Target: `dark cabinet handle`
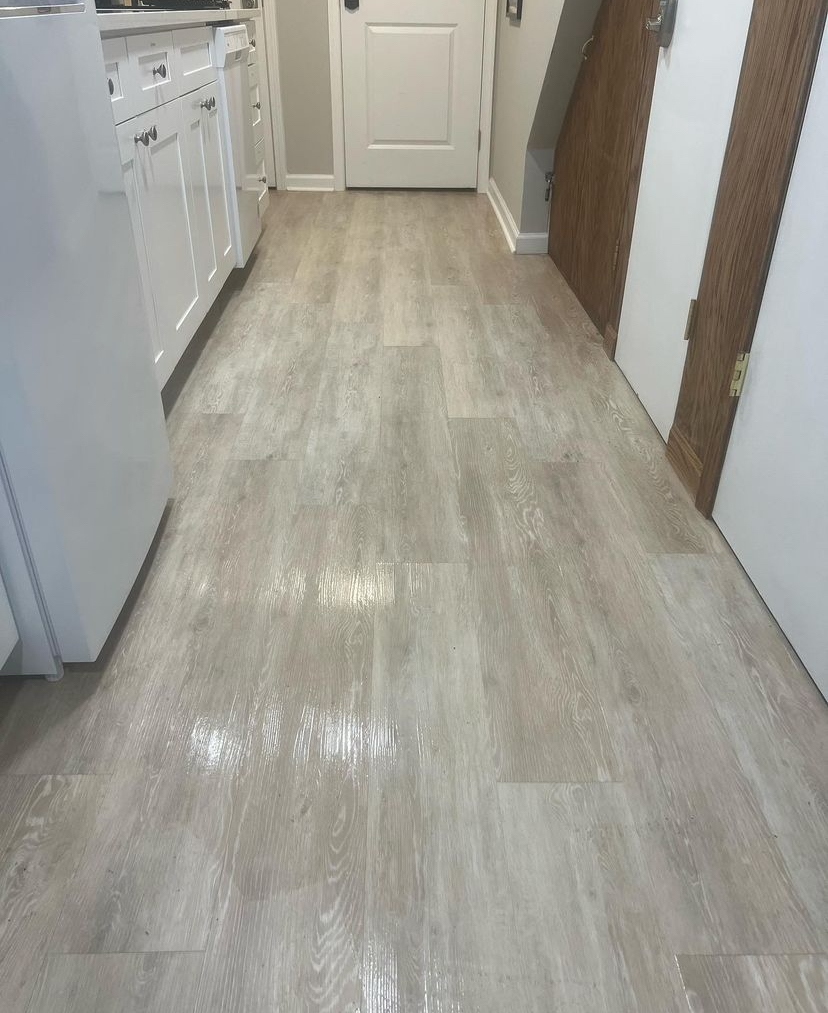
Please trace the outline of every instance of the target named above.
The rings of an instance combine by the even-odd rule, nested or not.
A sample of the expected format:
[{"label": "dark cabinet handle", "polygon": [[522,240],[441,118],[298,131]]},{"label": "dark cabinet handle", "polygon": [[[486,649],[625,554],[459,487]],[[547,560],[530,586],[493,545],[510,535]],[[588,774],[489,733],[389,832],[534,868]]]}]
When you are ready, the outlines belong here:
[{"label": "dark cabinet handle", "polygon": [[110,77],[108,80],[108,87],[110,96],[114,95],[115,88],[113,80]]},{"label": "dark cabinet handle", "polygon": [[262,106],[261,102],[260,101],[253,104],[253,107],[258,110],[261,110]]},{"label": "dark cabinet handle", "polygon": [[344,5],[346,9],[351,11],[355,11],[359,9],[359,0],[344,0]]},{"label": "dark cabinet handle", "polygon": [[153,76],[159,76],[163,79],[167,79],[167,69],[164,63],[162,63],[157,67],[153,67],[152,70]]}]

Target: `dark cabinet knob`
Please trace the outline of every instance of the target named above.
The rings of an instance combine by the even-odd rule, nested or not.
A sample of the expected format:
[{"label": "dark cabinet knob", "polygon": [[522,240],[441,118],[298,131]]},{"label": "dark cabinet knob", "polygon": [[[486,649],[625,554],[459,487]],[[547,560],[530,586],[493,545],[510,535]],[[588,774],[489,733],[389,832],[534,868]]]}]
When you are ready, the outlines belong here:
[{"label": "dark cabinet knob", "polygon": [[108,80],[108,87],[110,96],[114,95],[115,88],[113,80],[110,77]]},{"label": "dark cabinet knob", "polygon": [[153,67],[152,70],[153,76],[158,76],[163,79],[167,79],[167,69],[165,64],[161,63],[158,67]]},{"label": "dark cabinet knob", "polygon": [[355,11],[359,9],[359,0],[344,0],[344,5],[346,9],[351,11]]}]

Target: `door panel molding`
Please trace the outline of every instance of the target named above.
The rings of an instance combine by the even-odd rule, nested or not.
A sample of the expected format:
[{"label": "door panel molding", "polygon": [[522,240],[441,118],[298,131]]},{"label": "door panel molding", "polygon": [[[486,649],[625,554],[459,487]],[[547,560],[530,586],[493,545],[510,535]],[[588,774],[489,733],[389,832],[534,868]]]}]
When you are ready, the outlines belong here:
[{"label": "door panel molding", "polygon": [[755,0],[728,142],[699,291],[696,321],[685,365],[674,422],[668,440],[668,458],[695,498],[698,509],[707,516],[711,516],[739,397],[729,395],[737,353],[750,352],[825,25],[828,0],[802,0],[797,4],[779,4],[777,0]]}]

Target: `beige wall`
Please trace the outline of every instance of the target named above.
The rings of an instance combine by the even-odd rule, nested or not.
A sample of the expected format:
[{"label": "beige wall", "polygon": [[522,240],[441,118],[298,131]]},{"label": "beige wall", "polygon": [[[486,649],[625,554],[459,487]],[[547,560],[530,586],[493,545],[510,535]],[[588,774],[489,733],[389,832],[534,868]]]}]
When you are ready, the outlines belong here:
[{"label": "beige wall", "polygon": [[[580,48],[589,36],[601,0],[546,0],[546,2],[526,2],[521,22],[511,22],[502,10],[498,16],[491,174],[521,232],[541,232],[546,228],[543,200],[543,168],[551,168],[552,154],[580,63]],[[536,153],[534,157],[527,157],[530,148]],[[528,180],[532,193],[526,193]]]},{"label": "beige wall", "polygon": [[327,0],[264,0],[276,6],[281,90],[283,108],[287,173],[292,174],[328,175],[333,173],[333,154],[329,51],[327,13]]}]

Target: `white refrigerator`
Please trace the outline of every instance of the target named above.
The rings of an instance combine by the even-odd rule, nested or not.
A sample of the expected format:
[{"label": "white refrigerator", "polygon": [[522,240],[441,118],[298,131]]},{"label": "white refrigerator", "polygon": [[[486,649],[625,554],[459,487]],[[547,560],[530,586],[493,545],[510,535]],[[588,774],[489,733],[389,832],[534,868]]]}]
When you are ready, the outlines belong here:
[{"label": "white refrigerator", "polygon": [[0,571],[19,638],[8,659],[0,662],[2,674],[39,674],[59,678],[63,663],[92,661],[100,653],[147,555],[171,491],[171,469],[164,414],[157,385],[115,129],[110,107],[94,0],[48,6],[20,0],[0,0],[0,291]]}]

